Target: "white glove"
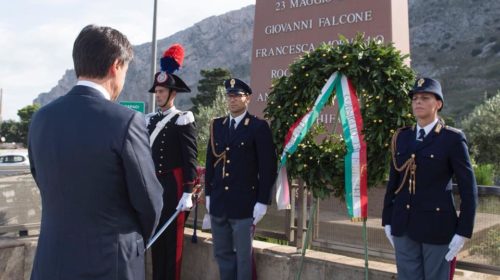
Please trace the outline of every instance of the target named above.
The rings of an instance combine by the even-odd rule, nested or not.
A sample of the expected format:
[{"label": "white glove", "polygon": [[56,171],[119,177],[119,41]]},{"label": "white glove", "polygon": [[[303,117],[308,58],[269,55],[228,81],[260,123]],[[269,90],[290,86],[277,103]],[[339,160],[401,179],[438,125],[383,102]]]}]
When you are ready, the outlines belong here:
[{"label": "white glove", "polygon": [[188,211],[192,208],[193,204],[192,199],[192,193],[188,193],[184,192],[176,208],[176,210],[182,209],[180,210],[183,211]]},{"label": "white glove", "polygon": [[263,217],[266,214],[267,210],[267,205],[257,202],[254,207],[253,215],[254,221],[253,219],[253,224],[256,225]]},{"label": "white glove", "polygon": [[205,196],[205,204],[208,215],[210,212],[210,196]]},{"label": "white glove", "polygon": [[385,225],[384,228],[386,236],[388,240],[394,249],[394,242],[393,237],[391,233],[391,225]]},{"label": "white glove", "polygon": [[446,254],[445,258],[448,262],[454,259],[465,244],[466,238],[459,235],[455,234],[452,239],[448,247],[449,249],[448,253]]}]

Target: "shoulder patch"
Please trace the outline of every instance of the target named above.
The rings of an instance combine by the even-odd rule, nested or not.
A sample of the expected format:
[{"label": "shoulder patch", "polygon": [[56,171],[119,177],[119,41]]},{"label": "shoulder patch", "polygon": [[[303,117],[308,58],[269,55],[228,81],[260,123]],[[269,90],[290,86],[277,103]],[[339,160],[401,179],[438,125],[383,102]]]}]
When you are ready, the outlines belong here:
[{"label": "shoulder patch", "polygon": [[177,125],[186,125],[195,121],[193,113],[190,111],[186,111],[184,112],[180,112],[178,117],[175,123]]},{"label": "shoulder patch", "polygon": [[455,133],[461,134],[463,133],[462,130],[453,127],[446,125],[445,124],[444,129],[451,131]]}]

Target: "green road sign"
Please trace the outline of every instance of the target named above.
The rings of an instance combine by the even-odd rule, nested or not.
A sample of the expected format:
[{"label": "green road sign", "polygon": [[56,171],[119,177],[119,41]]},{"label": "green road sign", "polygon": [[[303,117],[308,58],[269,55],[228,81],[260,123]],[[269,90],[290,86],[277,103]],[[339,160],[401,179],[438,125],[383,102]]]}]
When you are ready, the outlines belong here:
[{"label": "green road sign", "polygon": [[119,105],[120,104],[133,110],[135,110],[142,113],[145,113],[145,102],[139,101],[119,101]]}]

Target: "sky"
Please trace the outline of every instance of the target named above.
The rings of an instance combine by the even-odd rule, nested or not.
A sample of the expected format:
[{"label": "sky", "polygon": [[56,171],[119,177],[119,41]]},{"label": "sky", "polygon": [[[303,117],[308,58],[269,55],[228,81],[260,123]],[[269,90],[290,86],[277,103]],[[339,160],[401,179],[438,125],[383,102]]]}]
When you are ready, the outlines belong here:
[{"label": "sky", "polygon": [[[125,34],[133,45],[151,42],[152,34],[154,0],[30,0],[2,0],[0,11],[0,87],[3,91],[2,120],[19,120],[17,113],[19,109],[31,104],[40,93],[50,91],[62,77],[65,71],[73,68],[71,53],[74,40],[82,28],[89,24],[94,24],[113,27]],[[157,39],[162,39],[187,28],[210,16],[219,15],[254,4],[256,0],[190,0],[184,1],[158,0]]]}]

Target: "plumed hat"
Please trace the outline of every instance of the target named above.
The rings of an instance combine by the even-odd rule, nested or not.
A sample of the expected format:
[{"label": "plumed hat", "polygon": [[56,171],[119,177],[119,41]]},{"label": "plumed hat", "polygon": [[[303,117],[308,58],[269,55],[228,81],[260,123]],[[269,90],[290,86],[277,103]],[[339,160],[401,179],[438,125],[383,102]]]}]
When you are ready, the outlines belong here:
[{"label": "plumed hat", "polygon": [[166,72],[161,71],[161,72],[156,72],[153,86],[149,89],[150,94],[155,92],[155,90],[156,86],[160,86],[174,90],[179,93],[186,92],[191,92],[190,88],[189,88],[181,78],[174,74],[169,74]]},{"label": "plumed hat", "polygon": [[172,44],[164,53],[161,59],[160,58],[161,71],[155,74],[153,86],[150,88],[149,92],[154,93],[156,86],[160,86],[174,90],[179,93],[184,92],[191,92],[190,88],[186,84],[182,79],[173,73],[179,69],[182,65],[184,58],[184,50],[181,44]]},{"label": "plumed hat", "polygon": [[184,58],[184,48],[179,44],[174,44],[168,48],[164,53],[161,59],[160,60],[161,71],[168,72],[166,73],[172,74],[182,66]]}]

